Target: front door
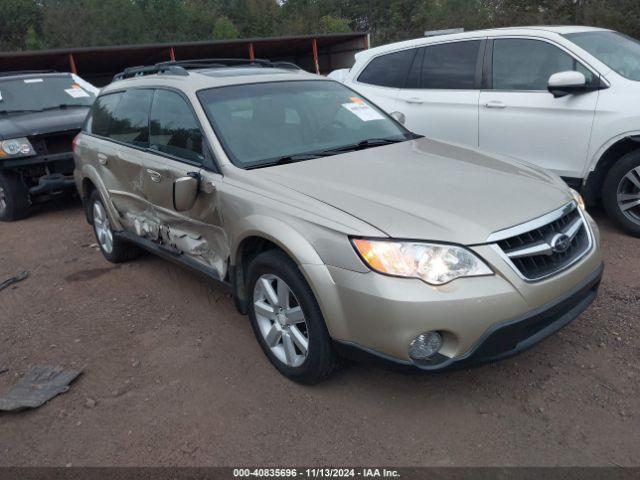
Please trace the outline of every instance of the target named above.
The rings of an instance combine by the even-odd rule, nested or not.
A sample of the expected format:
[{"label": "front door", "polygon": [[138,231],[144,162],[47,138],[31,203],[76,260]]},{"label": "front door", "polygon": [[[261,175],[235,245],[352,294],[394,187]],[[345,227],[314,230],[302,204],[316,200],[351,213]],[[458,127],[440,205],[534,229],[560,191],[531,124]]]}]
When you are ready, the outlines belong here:
[{"label": "front door", "polygon": [[[143,173],[143,188],[145,196],[154,208],[151,237],[165,246],[177,251],[203,266],[215,271],[221,279],[225,278],[229,248],[222,225],[218,194],[221,176],[206,169],[204,163],[207,152],[201,128],[187,100],[179,93],[169,90],[157,89],[154,95],[150,116],[150,145],[145,157]],[[173,203],[173,186],[176,179],[194,174],[200,178],[200,189],[195,203],[189,211],[178,212]]]},{"label": "front door", "polygon": [[481,91],[479,105],[479,145],[481,149],[518,158],[553,171],[562,176],[571,177],[582,177],[588,151],[592,126],[599,92],[593,91],[555,98],[547,91],[548,80],[551,75],[563,71],[574,70],[585,74],[588,83],[596,81],[596,76],[578,60],[557,46],[542,40],[515,38],[494,39],[489,70],[491,88]]}]

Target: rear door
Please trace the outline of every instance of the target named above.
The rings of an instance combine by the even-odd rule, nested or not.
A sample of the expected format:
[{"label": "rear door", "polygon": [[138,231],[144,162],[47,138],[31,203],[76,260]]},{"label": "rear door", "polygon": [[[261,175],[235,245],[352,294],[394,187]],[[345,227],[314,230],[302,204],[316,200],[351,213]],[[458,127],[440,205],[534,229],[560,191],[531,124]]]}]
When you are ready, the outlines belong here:
[{"label": "rear door", "polygon": [[98,137],[92,159],[115,207],[125,220],[125,228],[131,224],[127,219],[148,209],[149,205],[144,195],[142,174],[145,151],[149,141],[148,117],[153,91],[149,89],[132,89],[127,91],[101,96],[96,102],[88,128],[92,134]]},{"label": "rear door", "polygon": [[[217,173],[200,125],[187,98],[177,91],[165,89],[157,89],[154,94],[150,116],[150,133],[149,150],[145,155],[142,187],[145,196],[154,208],[153,223],[158,225],[156,241],[180,252],[195,262],[215,271],[222,279],[226,274],[228,247],[219,208],[218,190],[222,177]],[[173,203],[173,185],[176,180],[186,176],[197,176],[200,180],[200,188],[196,202],[191,210],[184,212],[177,212]]]},{"label": "rear door", "polygon": [[437,44],[421,47],[413,62],[405,86],[398,94],[396,109],[405,114],[407,128],[413,132],[437,139],[465,144],[476,147],[478,143],[478,102],[480,91],[482,57],[484,42],[478,39]]},{"label": "rear door", "polygon": [[352,85],[356,90],[389,113],[393,112],[396,108],[398,95],[405,82],[407,75],[418,48],[411,48],[374,57],[365,67]]},{"label": "rear door", "polygon": [[542,39],[522,38],[496,38],[488,51],[486,69],[487,83],[480,96],[479,123],[479,145],[481,149],[517,157],[567,177],[581,177],[587,157],[592,127],[599,91],[579,93],[556,98],[546,89],[550,75],[563,71],[574,70],[584,74],[588,82],[597,82],[597,76],[577,58],[557,45]]}]

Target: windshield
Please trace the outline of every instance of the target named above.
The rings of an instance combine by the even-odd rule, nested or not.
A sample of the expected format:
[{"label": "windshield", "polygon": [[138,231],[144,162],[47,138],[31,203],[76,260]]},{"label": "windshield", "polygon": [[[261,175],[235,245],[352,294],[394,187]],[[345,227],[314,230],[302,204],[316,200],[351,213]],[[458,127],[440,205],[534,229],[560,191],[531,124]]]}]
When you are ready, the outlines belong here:
[{"label": "windshield", "polygon": [[86,90],[76,83],[70,75],[49,76],[45,75],[40,77],[36,76],[17,78],[8,77],[0,80],[0,112],[7,112],[40,111],[44,109],[57,108],[62,105],[67,106],[85,105],[90,106],[96,98],[94,94]]},{"label": "windshield", "polygon": [[637,40],[620,33],[611,31],[596,31],[594,32],[585,32],[579,33],[567,34],[564,36],[595,57],[619,74],[631,80],[640,81],[640,42]]},{"label": "windshield", "polygon": [[365,148],[412,138],[411,134],[376,107],[345,86],[332,81],[289,81],[253,84],[246,84],[199,91],[198,96],[215,131],[232,162],[242,168],[264,166],[284,161],[301,161],[323,155],[333,154],[350,149]]}]

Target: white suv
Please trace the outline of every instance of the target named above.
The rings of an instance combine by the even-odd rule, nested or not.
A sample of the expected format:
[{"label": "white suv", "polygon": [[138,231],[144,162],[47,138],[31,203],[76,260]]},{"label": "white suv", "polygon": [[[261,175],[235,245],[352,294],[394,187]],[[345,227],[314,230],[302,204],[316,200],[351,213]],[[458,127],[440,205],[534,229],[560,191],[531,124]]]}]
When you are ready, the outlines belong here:
[{"label": "white suv", "polygon": [[371,49],[357,54],[355,64],[342,80],[388,111],[402,113],[410,130],[430,137],[464,144],[518,158],[551,170],[564,178],[570,185],[580,189],[590,205],[601,199],[609,215],[628,232],[640,236],[640,42],[617,32],[596,28],[571,26],[567,27],[530,27],[477,31],[412,40]]}]

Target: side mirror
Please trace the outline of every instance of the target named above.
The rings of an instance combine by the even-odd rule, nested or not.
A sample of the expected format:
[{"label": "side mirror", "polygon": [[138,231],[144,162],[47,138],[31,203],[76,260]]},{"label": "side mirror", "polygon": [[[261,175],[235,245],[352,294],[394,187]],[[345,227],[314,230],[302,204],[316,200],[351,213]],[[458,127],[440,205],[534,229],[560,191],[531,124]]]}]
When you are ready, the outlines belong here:
[{"label": "side mirror", "polygon": [[551,75],[548,81],[548,90],[557,98],[587,90],[586,78],[582,73],[574,71],[565,71]]},{"label": "side mirror", "polygon": [[405,116],[402,112],[396,111],[393,112],[389,115],[393,118],[398,122],[403,125],[404,125],[406,121],[406,117]]},{"label": "side mirror", "polygon": [[190,174],[187,176],[176,179],[173,186],[173,201],[174,209],[179,212],[187,211],[193,208],[196,201],[199,189],[199,178],[198,174]]}]

